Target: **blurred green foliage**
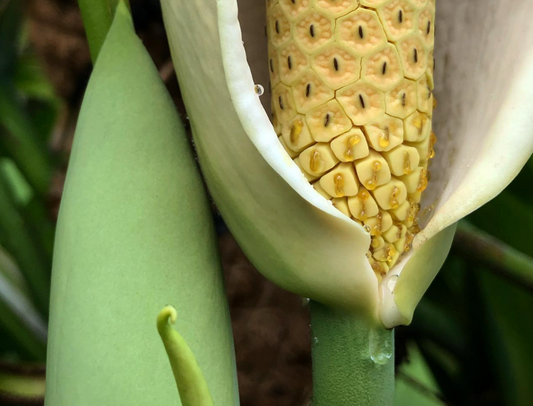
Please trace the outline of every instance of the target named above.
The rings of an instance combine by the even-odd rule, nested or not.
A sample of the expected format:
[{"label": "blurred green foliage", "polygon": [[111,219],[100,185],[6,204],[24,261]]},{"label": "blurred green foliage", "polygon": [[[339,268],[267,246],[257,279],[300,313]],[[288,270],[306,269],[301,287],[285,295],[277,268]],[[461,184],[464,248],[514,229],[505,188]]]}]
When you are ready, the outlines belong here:
[{"label": "blurred green foliage", "polygon": [[[533,272],[516,279],[510,271],[505,278],[501,277],[503,264],[490,264],[476,258],[476,246],[457,246],[453,248],[443,268],[418,308],[411,326],[398,328],[397,359],[397,405],[420,406],[445,405],[533,405],[533,352],[528,348],[533,339],[533,324],[530,317],[533,307]],[[0,360],[27,361],[45,361],[47,311],[54,224],[49,213],[47,197],[53,172],[63,161],[49,150],[50,138],[58,119],[61,105],[28,43],[21,1],[5,0],[0,5]],[[531,233],[533,229],[533,211],[532,207],[533,161],[530,161],[509,187],[498,197],[468,217],[468,223],[493,236],[505,250],[507,246],[523,254],[520,260],[532,266],[533,248]],[[468,228],[472,238],[477,238],[474,230]],[[523,283],[523,278],[530,278],[530,285]]]},{"label": "blurred green foliage", "polygon": [[54,224],[48,213],[47,198],[56,159],[48,147],[51,134],[56,123],[60,107],[60,102],[27,42],[27,31],[20,1],[9,0],[0,3],[0,248],[0,353],[15,359],[44,360],[45,354],[46,327]]}]

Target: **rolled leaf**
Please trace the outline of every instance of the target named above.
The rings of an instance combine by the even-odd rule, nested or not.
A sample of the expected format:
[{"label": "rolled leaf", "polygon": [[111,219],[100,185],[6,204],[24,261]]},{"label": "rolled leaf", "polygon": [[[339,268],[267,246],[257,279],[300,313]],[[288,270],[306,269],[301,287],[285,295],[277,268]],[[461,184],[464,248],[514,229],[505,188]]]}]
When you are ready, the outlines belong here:
[{"label": "rolled leaf", "polygon": [[194,353],[215,398],[222,405],[238,404],[231,332],[214,229],[206,196],[190,147],[172,101],[140,40],[136,37],[127,7],[121,4],[99,56],[84,99],[75,136],[59,218],[54,257],[46,397],[46,405],[179,405],[179,398],[167,357],[154,326],[154,319],[162,307],[170,302],[180,309],[180,331]]}]

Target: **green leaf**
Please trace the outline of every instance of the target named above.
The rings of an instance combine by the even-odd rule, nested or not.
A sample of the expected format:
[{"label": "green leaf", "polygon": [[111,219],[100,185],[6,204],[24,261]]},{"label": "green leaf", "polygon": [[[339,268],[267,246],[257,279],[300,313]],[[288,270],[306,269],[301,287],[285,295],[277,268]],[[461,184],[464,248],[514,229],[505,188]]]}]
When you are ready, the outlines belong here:
[{"label": "green leaf", "polygon": [[512,406],[517,406],[530,404],[533,397],[533,352],[530,345],[533,340],[533,323],[531,323],[531,310],[533,306],[533,297],[530,293],[510,283],[503,283],[500,278],[488,272],[482,272],[481,277],[482,286],[486,296],[487,306],[490,318],[485,336],[490,346],[492,360],[497,367],[496,371],[500,389],[504,394],[505,405]]},{"label": "green leaf", "polygon": [[190,146],[174,105],[141,41],[137,38],[127,8],[122,4],[117,10],[115,19],[97,61],[84,98],[75,135],[57,228],[53,272],[46,403],[51,406],[136,405],[174,406],[180,403],[170,366],[153,321],[161,309],[169,303],[180,311],[180,332],[195,355],[217,404],[226,406],[238,404],[231,330],[221,268],[217,251],[216,238],[208,201]]},{"label": "green leaf", "polygon": [[413,344],[408,347],[408,352],[409,360],[401,365],[398,371],[396,382],[395,406],[434,406],[445,405],[440,399],[440,392],[436,382],[429,368],[416,345]]},{"label": "green leaf", "polygon": [[50,158],[44,141],[40,140],[31,120],[30,116],[17,96],[15,90],[9,86],[0,85],[0,155],[7,155],[14,161],[26,178],[28,182],[37,193],[41,195],[47,194],[52,171],[51,167]]},{"label": "green leaf", "polygon": [[43,361],[45,357],[46,345],[46,325],[29,300],[25,283],[16,265],[0,246],[0,332],[0,349],[4,351],[8,349],[16,350],[24,359],[34,361]]},{"label": "green leaf", "polygon": [[495,199],[471,214],[468,219],[471,223],[491,234],[529,256],[533,256],[533,245],[530,238],[533,227],[533,212],[531,208],[530,202],[524,202],[509,192],[504,192]]},{"label": "green leaf", "polygon": [[33,301],[43,316],[48,314],[48,309],[50,282],[50,263],[38,241],[32,233],[30,228],[21,212],[10,184],[1,170],[0,173],[0,241],[15,259],[24,277],[29,289]]},{"label": "green leaf", "polygon": [[37,58],[32,53],[28,53],[19,57],[15,74],[15,78],[16,87],[22,92],[31,98],[54,103],[58,103],[54,88],[47,78]]},{"label": "green leaf", "polygon": [[107,34],[110,28],[116,8],[120,0],[78,0],[89,44],[90,51],[93,62],[96,62],[97,58],[104,43]]}]

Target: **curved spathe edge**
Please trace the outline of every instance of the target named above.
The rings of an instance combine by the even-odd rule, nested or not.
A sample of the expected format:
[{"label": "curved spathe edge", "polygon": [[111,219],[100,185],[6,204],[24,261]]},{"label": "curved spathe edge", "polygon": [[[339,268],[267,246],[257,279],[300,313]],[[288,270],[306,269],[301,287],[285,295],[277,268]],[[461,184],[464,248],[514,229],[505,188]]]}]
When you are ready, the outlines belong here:
[{"label": "curved spathe edge", "polygon": [[382,303],[381,312],[382,321],[388,327],[410,323],[416,306],[443,264],[451,245],[457,222],[497,196],[504,188],[510,184],[527,162],[533,152],[533,116],[527,107],[533,106],[533,50],[529,50],[516,73],[488,133],[483,135],[485,139],[481,149],[473,158],[470,169],[457,187],[439,207],[427,225],[414,239],[412,252],[387,276],[381,286]]},{"label": "curved spathe edge", "polygon": [[381,285],[381,320],[386,327],[391,328],[400,325],[410,325],[414,312],[419,302],[445,262],[451,247],[457,226],[456,223],[443,230],[422,246],[415,250],[398,265],[396,269],[388,274]]},{"label": "curved spathe edge", "polygon": [[[238,5],[236,0],[217,0],[218,21],[223,63],[227,85],[233,105],[243,128],[263,158],[302,198],[315,207],[336,219],[352,229],[354,233],[360,233],[360,237],[370,246],[371,239],[369,234],[358,224],[337,210],[330,202],[320,195],[306,179],[299,168],[290,158],[280,143],[268,116],[257,95],[251,69],[247,61],[240,23],[238,17]],[[357,271],[367,273],[378,280],[365,257],[364,268]]]},{"label": "curved spathe edge", "polygon": [[304,199],[317,208],[349,224],[368,236],[368,244],[370,244],[370,237],[359,224],[355,223],[336,209],[311,186],[298,167],[290,158],[280,143],[268,116],[255,92],[255,85],[250,67],[247,62],[238,15],[238,5],[236,0],[217,0],[219,31],[223,60],[228,88],[236,111],[243,127],[252,142],[263,157],[272,168]]},{"label": "curved spathe edge", "polygon": [[426,227],[414,238],[413,247],[418,248],[441,231],[479,208],[483,205],[497,196],[516,177],[533,153],[533,116],[530,111],[533,104],[533,48],[519,69],[511,86],[486,139],[483,150],[474,158],[471,169],[466,175],[459,186],[437,211]]}]

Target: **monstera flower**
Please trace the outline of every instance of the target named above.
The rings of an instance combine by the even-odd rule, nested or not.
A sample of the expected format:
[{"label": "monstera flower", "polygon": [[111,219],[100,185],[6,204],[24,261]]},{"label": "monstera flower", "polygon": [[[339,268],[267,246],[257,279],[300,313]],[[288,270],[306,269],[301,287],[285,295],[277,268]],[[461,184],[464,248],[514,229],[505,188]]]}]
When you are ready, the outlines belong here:
[{"label": "monstera flower", "polygon": [[268,54],[264,28],[266,20],[265,7],[256,0],[162,0],[163,10],[176,69],[192,126],[196,147],[209,189],[231,231],[247,255],[264,275],[283,288],[333,307],[350,310],[381,321],[387,327],[409,323],[417,304],[445,260],[453,238],[457,221],[496,196],[513,180],[533,151],[533,36],[529,17],[533,11],[533,3],[520,0],[450,0],[437,2],[435,61],[435,93],[439,103],[434,119],[435,132],[439,138],[431,168],[432,177],[424,198],[425,215],[421,219],[421,231],[415,238],[411,249],[380,282],[365,257],[371,238],[363,227],[345,216],[318,193],[306,180],[280,144],[268,114],[269,96],[260,89],[268,86]]}]

